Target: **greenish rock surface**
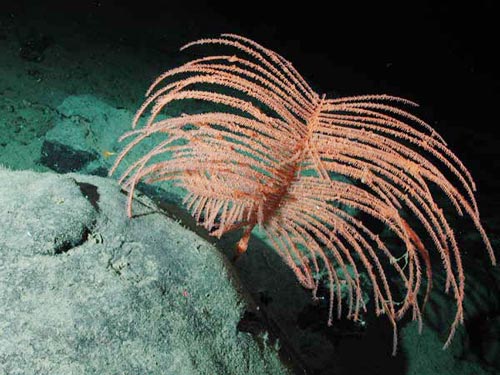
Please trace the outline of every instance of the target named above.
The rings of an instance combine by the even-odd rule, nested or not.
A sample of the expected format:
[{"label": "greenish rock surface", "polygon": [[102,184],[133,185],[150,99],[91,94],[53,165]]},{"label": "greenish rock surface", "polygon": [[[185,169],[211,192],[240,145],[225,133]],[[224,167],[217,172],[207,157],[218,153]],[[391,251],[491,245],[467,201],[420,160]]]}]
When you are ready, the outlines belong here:
[{"label": "greenish rock surface", "polygon": [[143,198],[134,207],[135,218],[130,219],[124,214],[125,196],[113,180],[76,174],[58,175],[50,173],[18,172],[0,169],[0,367],[0,374],[173,374],[177,375],[216,374],[289,374],[279,360],[277,350],[262,337],[259,341],[249,334],[237,331],[238,322],[251,301],[242,293],[238,281],[224,257],[210,244],[163,214],[149,201]]}]

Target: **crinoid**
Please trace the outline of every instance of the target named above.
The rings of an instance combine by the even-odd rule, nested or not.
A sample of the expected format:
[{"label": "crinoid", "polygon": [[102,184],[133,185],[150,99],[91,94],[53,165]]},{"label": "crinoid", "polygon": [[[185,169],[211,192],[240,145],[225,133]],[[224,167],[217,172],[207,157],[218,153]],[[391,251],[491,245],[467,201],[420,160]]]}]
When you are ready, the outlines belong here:
[{"label": "crinoid", "polygon": [[[134,191],[139,182],[173,181],[187,191],[184,202],[196,220],[215,237],[241,228],[243,234],[236,248],[239,253],[246,252],[253,227],[260,226],[269,241],[303,286],[317,292],[319,272],[327,274],[330,296],[328,325],[332,323],[334,309],[340,318],[343,303],[347,305],[346,317],[356,320],[365,308],[359,274],[364,272],[370,281],[376,314],[386,314],[394,328],[394,352],[396,348],[396,323],[408,310],[421,324],[421,312],[431,288],[430,247],[439,253],[446,273],[446,291],[451,290],[458,307],[445,347],[449,344],[458,324],[463,321],[464,275],[460,252],[452,229],[434,195],[440,189],[459,214],[469,216],[482,237],[493,263],[495,259],[492,248],[480,222],[478,209],[474,195],[475,184],[468,170],[430,126],[403,108],[415,106],[411,101],[389,95],[369,95],[329,99],[314,92],[289,61],[249,39],[231,34],[224,34],[217,38],[197,40],[181,48],[205,45],[231,50],[229,54],[200,57],[170,70],[157,78],[147,92],[147,98],[133,120],[133,129],[121,138],[131,140],[118,157],[111,173],[130,151],[148,137],[161,135],[161,140],[127,168],[120,180],[129,193],[128,212],[130,216]],[[403,250],[398,254],[381,240],[369,224],[357,218],[354,211],[363,213],[381,222],[398,238]],[[173,117],[162,116],[176,103],[188,101],[211,108]],[[388,272],[401,279],[401,283],[388,283]],[[349,291],[344,303],[341,298],[341,287]],[[420,289],[425,289],[424,296],[418,296]],[[406,265],[398,261],[402,254]]]}]

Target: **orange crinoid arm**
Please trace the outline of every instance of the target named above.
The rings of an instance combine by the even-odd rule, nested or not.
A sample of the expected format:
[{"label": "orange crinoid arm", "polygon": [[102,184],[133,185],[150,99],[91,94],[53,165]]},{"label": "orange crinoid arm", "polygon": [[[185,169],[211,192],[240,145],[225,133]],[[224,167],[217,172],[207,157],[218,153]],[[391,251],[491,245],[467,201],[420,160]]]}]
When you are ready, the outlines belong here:
[{"label": "orange crinoid arm", "polygon": [[[470,173],[430,126],[403,108],[416,106],[411,101],[387,95],[369,95],[329,99],[314,92],[292,64],[276,53],[246,38],[231,34],[224,34],[217,38],[199,40],[182,47],[209,46],[220,48],[227,53],[198,58],[165,72],[153,82],[133,121],[133,129],[121,138],[130,140],[116,160],[111,172],[145,139],[160,134],[158,143],[132,162],[119,180],[129,193],[128,212],[130,216],[134,189],[139,182],[173,181],[186,190],[185,205],[199,223],[215,236],[239,229],[244,230],[237,251],[246,251],[252,230],[257,224],[262,227],[269,241],[303,286],[316,292],[319,272],[326,273],[330,289],[329,325],[335,309],[339,318],[344,304],[348,305],[346,317],[357,320],[365,304],[359,275],[364,272],[370,281],[376,314],[387,314],[394,327],[394,353],[396,349],[396,321],[411,309],[413,318],[421,322],[421,300],[426,300],[431,284],[430,255],[435,252],[439,253],[446,275],[446,287],[455,298],[457,310],[445,347],[449,344],[458,324],[463,321],[464,277],[460,252],[453,231],[433,193],[439,188],[459,214],[470,217],[486,245],[491,261],[495,263],[493,250],[479,219],[479,212],[474,195],[475,185]],[[402,245],[397,254],[381,240],[368,224],[355,217],[354,211],[362,212],[383,223]],[[201,103],[197,110],[173,117],[161,116],[180,103]],[[396,285],[389,283],[388,272],[402,281]],[[341,300],[341,288],[348,291],[347,301]],[[424,298],[419,298],[419,290],[427,284]]]}]

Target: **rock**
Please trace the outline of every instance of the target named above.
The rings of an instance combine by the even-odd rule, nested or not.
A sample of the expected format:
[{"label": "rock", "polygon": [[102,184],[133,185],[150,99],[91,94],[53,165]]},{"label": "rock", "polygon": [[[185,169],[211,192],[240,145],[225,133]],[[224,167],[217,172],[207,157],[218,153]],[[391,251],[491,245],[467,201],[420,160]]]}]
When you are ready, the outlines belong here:
[{"label": "rock", "polygon": [[74,174],[60,175],[49,173],[15,172],[0,168],[0,367],[1,374],[173,374],[177,375],[216,374],[285,374],[289,373],[278,357],[277,350],[264,339],[257,341],[250,334],[237,331],[238,322],[252,302],[241,291],[238,280],[223,256],[211,245],[159,211],[150,201],[143,198],[134,207],[134,219],[127,218],[124,209],[126,199],[115,182],[104,178]]}]

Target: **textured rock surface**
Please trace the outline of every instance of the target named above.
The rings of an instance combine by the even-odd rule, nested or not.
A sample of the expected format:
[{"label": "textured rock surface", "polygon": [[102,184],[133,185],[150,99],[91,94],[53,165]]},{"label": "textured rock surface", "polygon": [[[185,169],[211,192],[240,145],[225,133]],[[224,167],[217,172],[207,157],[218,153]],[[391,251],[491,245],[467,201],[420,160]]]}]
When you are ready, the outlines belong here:
[{"label": "textured rock surface", "polygon": [[238,290],[238,282],[230,272],[230,267],[214,247],[159,212],[152,203],[136,204],[135,217],[130,220],[124,214],[125,197],[113,181],[102,178],[76,175],[56,175],[51,173],[17,172],[0,169],[0,369],[2,374],[238,374],[279,374],[287,372],[279,360],[275,349],[267,345],[265,339],[258,345],[251,335],[239,332],[236,327],[248,302]]}]

